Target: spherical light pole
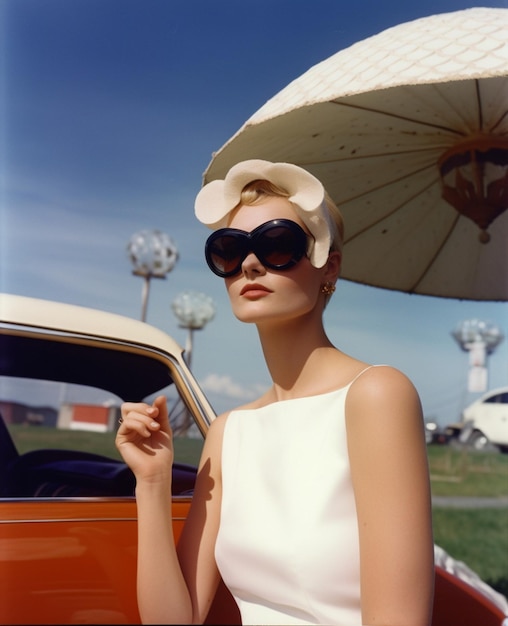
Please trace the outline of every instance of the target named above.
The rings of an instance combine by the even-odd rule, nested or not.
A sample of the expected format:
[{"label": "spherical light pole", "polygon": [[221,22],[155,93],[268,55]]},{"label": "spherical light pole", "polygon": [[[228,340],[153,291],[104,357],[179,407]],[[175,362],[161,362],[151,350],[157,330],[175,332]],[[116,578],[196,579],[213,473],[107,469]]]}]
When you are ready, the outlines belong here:
[{"label": "spherical light pole", "polygon": [[206,324],[213,319],[215,312],[215,306],[211,297],[199,292],[186,291],[178,295],[172,302],[171,307],[175,315],[178,319],[180,323],[180,327],[188,330],[186,346],[185,351],[187,364],[191,367],[191,363],[193,344],[193,337],[194,331],[203,329]]},{"label": "spherical light pole", "polygon": [[130,239],[127,245],[127,252],[133,266],[133,274],[144,278],[142,294],[142,299],[141,320],[146,322],[146,316],[150,283],[151,278],[160,278],[165,279],[167,274],[172,270],[178,259],[178,251],[175,244],[169,235],[159,230],[143,230],[134,234]]},{"label": "spherical light pole", "polygon": [[461,321],[456,329],[451,333],[454,338],[460,346],[462,350],[469,352],[469,362],[470,368],[469,372],[468,391],[473,392],[479,392],[486,391],[488,386],[487,357],[495,351],[496,347],[500,344],[504,337],[499,328],[490,322],[486,322],[476,319]]}]

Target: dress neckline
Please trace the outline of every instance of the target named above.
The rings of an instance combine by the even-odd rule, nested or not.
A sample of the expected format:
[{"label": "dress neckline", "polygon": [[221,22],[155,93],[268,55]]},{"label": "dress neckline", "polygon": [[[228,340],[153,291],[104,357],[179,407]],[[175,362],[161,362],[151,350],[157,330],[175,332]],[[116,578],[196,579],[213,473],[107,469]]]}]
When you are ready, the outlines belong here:
[{"label": "dress neckline", "polygon": [[345,391],[366,371],[374,367],[380,367],[377,365],[368,365],[353,377],[353,379],[346,384],[338,388],[332,390],[311,395],[288,398],[274,401],[259,407],[242,409],[234,409],[231,413],[258,411],[281,405],[298,401],[308,401],[314,399],[318,399]]}]

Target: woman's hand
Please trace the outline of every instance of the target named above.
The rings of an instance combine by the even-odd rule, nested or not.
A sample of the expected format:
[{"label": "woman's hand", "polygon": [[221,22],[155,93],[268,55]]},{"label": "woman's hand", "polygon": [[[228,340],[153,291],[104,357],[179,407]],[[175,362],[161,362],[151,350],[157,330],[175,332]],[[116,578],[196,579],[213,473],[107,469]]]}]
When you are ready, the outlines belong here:
[{"label": "woman's hand", "polygon": [[135,475],[138,485],[141,480],[154,483],[171,481],[171,472],[174,456],[172,432],[170,426],[166,398],[162,396],[158,396],[151,406],[145,403],[123,403],[121,409],[121,421],[116,438],[116,446],[123,458]]}]

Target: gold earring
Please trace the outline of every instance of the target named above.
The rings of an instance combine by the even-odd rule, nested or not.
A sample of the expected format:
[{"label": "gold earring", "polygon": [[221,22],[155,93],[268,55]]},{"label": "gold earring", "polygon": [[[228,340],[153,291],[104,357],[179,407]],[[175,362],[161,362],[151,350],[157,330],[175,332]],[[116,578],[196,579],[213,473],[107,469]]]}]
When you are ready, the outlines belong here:
[{"label": "gold earring", "polygon": [[328,296],[330,296],[335,292],[336,288],[335,284],[331,281],[327,281],[323,286],[322,284],[321,291],[322,293]]}]

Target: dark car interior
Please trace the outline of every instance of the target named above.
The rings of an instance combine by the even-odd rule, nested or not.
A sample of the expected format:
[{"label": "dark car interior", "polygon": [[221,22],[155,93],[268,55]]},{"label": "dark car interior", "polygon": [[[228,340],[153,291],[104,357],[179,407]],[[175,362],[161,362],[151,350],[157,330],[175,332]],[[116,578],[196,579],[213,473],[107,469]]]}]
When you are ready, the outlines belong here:
[{"label": "dark car interior", "polygon": [[[3,419],[0,414],[0,497],[7,498],[46,497],[98,497],[133,496],[135,485],[134,475],[125,463],[99,455],[80,451],[53,449],[41,449],[19,454]],[[189,495],[193,491],[197,470],[194,466],[178,463],[173,465],[172,491],[173,495]]]},{"label": "dark car interior", "polygon": [[[81,384],[104,389],[127,401],[139,401],[172,383],[166,362],[152,353],[127,351],[119,344],[110,343],[106,347],[84,336],[73,342],[63,341],[58,335],[38,337],[21,333],[17,335],[0,335],[0,376],[13,376]],[[73,497],[134,496],[135,477],[125,463],[105,456],[76,450],[41,449],[19,454],[5,421],[0,414],[0,498],[33,497]],[[189,465],[175,463],[173,470],[173,495],[189,494],[193,490],[197,469]]]},{"label": "dark car interior", "polygon": [[[133,473],[125,463],[101,455],[73,450],[55,450],[49,449],[33,450],[24,454],[19,454],[9,431],[0,414],[0,498],[32,498],[128,496],[134,496],[135,481]],[[172,489],[173,495],[187,495],[192,493],[197,471],[195,467],[181,463],[175,463],[173,467]]]}]

